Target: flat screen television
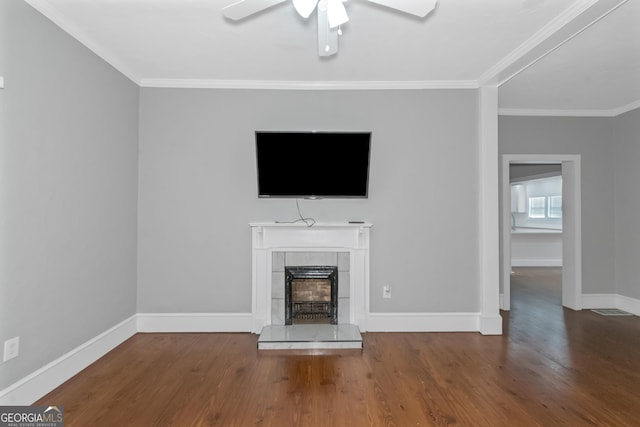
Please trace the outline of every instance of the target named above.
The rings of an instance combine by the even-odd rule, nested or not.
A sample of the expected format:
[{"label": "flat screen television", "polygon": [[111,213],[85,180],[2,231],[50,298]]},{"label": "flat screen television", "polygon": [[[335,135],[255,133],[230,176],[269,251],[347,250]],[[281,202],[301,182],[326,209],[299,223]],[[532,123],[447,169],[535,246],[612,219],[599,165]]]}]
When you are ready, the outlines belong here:
[{"label": "flat screen television", "polygon": [[256,131],[256,149],[258,188],[258,196],[262,198],[279,197],[302,198],[368,198],[368,184],[371,132],[334,132],[318,131],[296,132]]}]

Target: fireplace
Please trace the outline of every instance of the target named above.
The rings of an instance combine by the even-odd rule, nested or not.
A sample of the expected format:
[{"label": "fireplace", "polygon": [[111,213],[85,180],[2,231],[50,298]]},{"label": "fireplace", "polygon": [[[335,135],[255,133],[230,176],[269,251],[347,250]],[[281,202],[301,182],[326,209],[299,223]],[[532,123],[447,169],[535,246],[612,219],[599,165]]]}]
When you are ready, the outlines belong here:
[{"label": "fireplace", "polygon": [[285,325],[308,323],[325,323],[334,325],[338,324],[338,268],[334,266],[295,266],[293,267],[285,267]]},{"label": "fireplace", "polygon": [[252,307],[253,323],[252,332],[259,333],[268,325],[285,326],[284,268],[288,266],[330,266],[337,265],[340,285],[338,292],[339,303],[338,324],[356,324],[362,332],[367,330],[366,323],[368,314],[369,282],[369,245],[371,224],[329,224],[317,223],[311,228],[304,224],[262,223],[251,223],[252,235]]}]

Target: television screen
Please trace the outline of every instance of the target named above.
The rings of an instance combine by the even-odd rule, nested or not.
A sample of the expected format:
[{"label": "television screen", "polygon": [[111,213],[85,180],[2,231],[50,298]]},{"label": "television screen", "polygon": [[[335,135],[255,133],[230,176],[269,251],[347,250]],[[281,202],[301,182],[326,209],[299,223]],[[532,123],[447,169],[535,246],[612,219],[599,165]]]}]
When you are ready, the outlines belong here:
[{"label": "television screen", "polygon": [[371,132],[276,132],[256,131],[256,148],[258,187],[258,197],[343,198],[366,198],[368,194],[369,161]]}]

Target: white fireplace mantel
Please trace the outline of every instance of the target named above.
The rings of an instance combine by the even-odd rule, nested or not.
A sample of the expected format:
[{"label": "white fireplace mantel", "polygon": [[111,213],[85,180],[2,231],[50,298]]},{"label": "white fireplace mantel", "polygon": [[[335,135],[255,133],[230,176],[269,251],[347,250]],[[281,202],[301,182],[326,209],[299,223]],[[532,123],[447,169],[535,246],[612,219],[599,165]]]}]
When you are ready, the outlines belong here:
[{"label": "white fireplace mantel", "polygon": [[317,223],[310,227],[303,223],[250,223],[252,230],[252,302],[253,332],[260,333],[263,327],[271,324],[272,266],[273,252],[348,252],[350,256],[350,323],[357,325],[362,332],[367,330],[366,320],[369,310],[369,253],[370,223]]}]

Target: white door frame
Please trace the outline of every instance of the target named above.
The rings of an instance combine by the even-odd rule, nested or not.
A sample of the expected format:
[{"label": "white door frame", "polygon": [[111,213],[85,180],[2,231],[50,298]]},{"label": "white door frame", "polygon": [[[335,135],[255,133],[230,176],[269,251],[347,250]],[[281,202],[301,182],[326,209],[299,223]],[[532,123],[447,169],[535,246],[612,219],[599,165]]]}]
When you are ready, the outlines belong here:
[{"label": "white door frame", "polygon": [[575,310],[582,310],[582,264],[581,221],[581,160],[580,155],[510,155],[502,155],[502,254],[502,280],[503,290],[500,300],[501,309],[510,311],[510,284],[512,267],[511,262],[511,224],[509,219],[511,214],[511,199],[509,166],[513,163],[523,164],[561,164],[563,181],[562,191],[563,201],[563,236],[562,301],[562,305]]}]

